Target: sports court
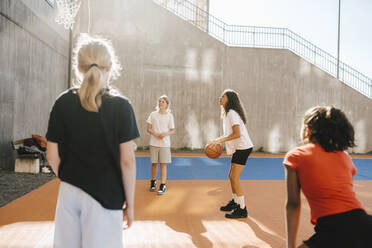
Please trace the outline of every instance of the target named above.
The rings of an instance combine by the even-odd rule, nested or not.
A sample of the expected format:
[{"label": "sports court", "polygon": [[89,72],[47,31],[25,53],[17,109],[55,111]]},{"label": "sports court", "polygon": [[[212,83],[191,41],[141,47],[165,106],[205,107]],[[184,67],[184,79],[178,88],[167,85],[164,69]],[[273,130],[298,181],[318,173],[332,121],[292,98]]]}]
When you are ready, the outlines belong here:
[{"label": "sports court", "polygon": [[[211,14],[210,4],[212,0],[0,0],[0,54],[4,55],[0,61],[0,73],[2,80],[0,84],[0,168],[14,171],[14,153],[9,144],[34,134],[45,135],[51,109],[60,93],[71,87],[76,79],[71,60],[75,43],[81,34],[98,35],[111,40],[123,68],[122,73],[113,83],[132,103],[141,135],[136,141],[137,147],[147,150],[150,136],[146,134],[148,114],[154,110],[158,97],[165,94],[171,99],[171,108],[175,123],[175,133],[171,138],[172,149],[179,152],[172,153],[172,163],[168,165],[167,186],[166,194],[161,196],[149,191],[151,172],[149,153],[136,152],[137,174],[135,200],[135,221],[133,227],[123,232],[123,243],[125,248],[187,248],[191,247],[206,248],[285,248],[285,211],[286,189],[282,155],[300,143],[299,136],[304,110],[317,105],[336,105],[351,117],[358,145],[350,151],[353,157],[358,172],[354,178],[354,191],[368,214],[372,214],[372,78],[345,63],[333,52],[324,50],[301,33],[287,27],[232,24]],[[209,142],[222,134],[221,108],[218,100],[223,90],[229,88],[238,91],[246,109],[247,121],[246,127],[254,144],[254,149],[241,176],[241,182],[249,217],[240,219],[226,219],[218,208],[232,198],[228,176],[230,157],[223,156],[217,159],[209,159],[203,154],[186,152],[201,149]],[[55,179],[0,208],[0,248],[6,247],[49,248],[53,246],[55,208],[58,195],[59,180]],[[310,209],[302,194],[302,207],[297,241],[298,245],[314,233],[310,218]],[[291,23],[306,19],[311,23],[311,29],[319,30],[328,23],[319,18],[332,14],[318,15],[318,10],[324,10],[324,0],[309,19],[307,5],[302,16]],[[353,22],[346,25],[355,29],[363,26],[353,25],[358,16],[354,11]],[[325,41],[336,38],[324,36]],[[286,9],[296,9],[294,4]],[[263,16],[269,17],[265,9]]]},{"label": "sports court", "polygon": [[[150,166],[148,154],[142,153],[137,153],[137,178],[135,203],[136,207],[135,222],[132,228],[123,232],[125,247],[206,247],[244,247],[248,248],[255,247],[261,248],[268,247],[278,248],[285,246],[285,193],[284,172],[282,165],[283,156],[253,155],[249,158],[245,169],[242,175],[242,187],[246,196],[246,203],[248,211],[248,218],[237,220],[229,220],[224,217],[224,213],[219,210],[219,206],[231,197],[229,181],[227,179],[229,157],[223,157],[213,160],[208,158],[201,154],[174,154],[172,163],[168,165],[168,190],[166,194],[161,196],[149,191]],[[53,221],[59,181],[55,179],[36,190],[10,203],[0,209],[0,247],[52,247],[53,235]],[[367,156],[360,156],[353,158],[358,170],[354,184],[358,199],[361,201],[367,212],[372,212],[372,170],[370,166],[372,158]],[[313,233],[313,227],[310,221],[309,210],[306,200],[302,196],[302,207],[298,241],[305,239]]]}]

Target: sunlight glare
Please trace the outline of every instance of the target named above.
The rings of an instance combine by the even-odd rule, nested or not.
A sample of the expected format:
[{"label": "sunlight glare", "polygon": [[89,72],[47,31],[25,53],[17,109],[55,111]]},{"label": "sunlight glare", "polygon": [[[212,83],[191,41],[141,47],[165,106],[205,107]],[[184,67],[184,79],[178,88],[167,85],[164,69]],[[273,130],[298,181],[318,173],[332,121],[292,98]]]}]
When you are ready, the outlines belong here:
[{"label": "sunlight glare", "polygon": [[126,248],[133,247],[146,247],[161,248],[168,247],[191,248],[196,247],[193,243],[189,234],[181,232],[178,232],[173,229],[164,221],[135,221],[131,228],[123,231],[123,242]]},{"label": "sunlight glare", "polygon": [[353,147],[353,152],[358,153],[362,153],[367,150],[367,137],[366,139],[367,134],[366,129],[366,125],[364,120],[360,120],[356,122],[355,127],[355,138],[357,145],[354,149]]},{"label": "sunlight glare", "polygon": [[0,247],[30,247],[34,248],[45,247],[52,247],[53,242],[54,230],[54,221],[36,221],[34,222],[19,222],[7,225],[1,226],[0,229]]},{"label": "sunlight glare", "polygon": [[[203,225],[207,231],[201,235],[209,239],[209,240],[213,245],[213,247],[232,247],[230,248],[237,247],[250,246],[264,248],[270,248],[271,246],[267,243],[259,238],[257,236],[255,232],[246,222],[233,220],[233,221],[226,220],[224,221],[202,221]],[[220,235],[223,233],[225,235]]]},{"label": "sunlight glare", "polygon": [[189,139],[188,138],[190,144],[186,145],[192,149],[201,148],[202,146],[201,136],[200,131],[200,127],[199,122],[196,116],[195,112],[192,111],[189,115],[188,118],[186,125],[186,131],[188,135]]},{"label": "sunlight glare", "polygon": [[197,53],[195,49],[189,48],[186,52],[186,58],[185,67],[186,79],[188,80],[195,81],[199,80],[199,78],[197,70]]},{"label": "sunlight glare", "polygon": [[212,84],[212,76],[214,69],[214,68],[216,61],[216,55],[214,50],[212,49],[205,49],[205,51],[203,53],[202,64],[201,77],[201,81],[210,84]]},{"label": "sunlight glare", "polygon": [[280,151],[280,129],[278,124],[276,124],[269,133],[268,138],[268,151],[272,153],[276,153]]},{"label": "sunlight glare", "polygon": [[218,131],[219,129],[215,123],[215,121],[211,119],[209,119],[204,126],[204,136],[207,142],[208,142],[218,137]]}]

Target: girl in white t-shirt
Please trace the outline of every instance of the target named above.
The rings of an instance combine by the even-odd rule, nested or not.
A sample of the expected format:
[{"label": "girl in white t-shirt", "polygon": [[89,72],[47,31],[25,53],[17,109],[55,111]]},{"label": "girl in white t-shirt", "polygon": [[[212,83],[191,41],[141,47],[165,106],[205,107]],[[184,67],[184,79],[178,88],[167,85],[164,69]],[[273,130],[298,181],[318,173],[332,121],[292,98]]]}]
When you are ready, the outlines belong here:
[{"label": "girl in white t-shirt", "polygon": [[231,165],[229,175],[232,191],[232,200],[226,205],[220,208],[221,211],[230,211],[230,213],[225,214],[225,217],[230,218],[244,218],[248,216],[240,183],[240,176],[243,170],[247,160],[253,148],[253,144],[249,136],[245,126],[246,120],[244,108],[240,101],[237,93],[233,90],[227,89],[223,93],[219,99],[221,107],[223,122],[223,129],[224,135],[210,142],[210,144],[215,145],[225,142],[227,154],[232,155]]},{"label": "girl in white t-shirt", "polygon": [[156,191],[156,182],[158,163],[160,164],[161,172],[161,183],[157,193],[160,195],[165,194],[166,190],[166,185],[167,169],[166,164],[171,162],[170,141],[170,135],[174,133],[174,120],[173,116],[170,111],[169,106],[170,103],[168,98],[165,94],[159,97],[158,102],[156,107],[156,111],[153,111],[149,116],[147,120],[147,132],[151,135],[150,140],[150,160],[152,164],[152,176],[150,184],[150,191]]}]

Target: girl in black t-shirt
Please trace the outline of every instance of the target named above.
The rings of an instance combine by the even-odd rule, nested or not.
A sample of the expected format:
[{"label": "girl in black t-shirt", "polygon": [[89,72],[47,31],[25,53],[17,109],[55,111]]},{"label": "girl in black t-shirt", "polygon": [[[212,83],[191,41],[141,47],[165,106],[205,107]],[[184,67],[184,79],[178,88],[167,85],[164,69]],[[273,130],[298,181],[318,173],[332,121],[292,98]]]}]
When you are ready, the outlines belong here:
[{"label": "girl in black t-shirt", "polygon": [[129,101],[112,90],[109,84],[110,80],[119,76],[120,66],[111,43],[104,39],[83,34],[79,39],[74,50],[73,65],[78,81],[77,87],[69,90],[61,94],[56,101],[50,115],[47,134],[47,158],[55,173],[61,180],[56,210],[54,247],[122,247],[122,235],[123,215],[127,220],[127,227],[131,226],[134,216],[134,196],[136,171],[132,140],[139,137],[136,121],[132,107]]}]

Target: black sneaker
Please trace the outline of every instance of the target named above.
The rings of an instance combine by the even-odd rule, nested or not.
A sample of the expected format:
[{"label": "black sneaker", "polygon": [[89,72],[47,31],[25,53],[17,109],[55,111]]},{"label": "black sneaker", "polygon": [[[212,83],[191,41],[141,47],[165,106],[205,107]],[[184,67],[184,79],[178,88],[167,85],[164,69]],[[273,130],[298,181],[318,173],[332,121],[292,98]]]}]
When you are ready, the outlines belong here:
[{"label": "black sneaker", "polygon": [[151,192],[155,192],[156,190],[156,180],[151,180],[150,186],[150,190]]},{"label": "black sneaker", "polygon": [[166,190],[166,185],[164,184],[160,184],[159,190],[158,190],[157,194],[160,195],[161,195],[165,194]]},{"label": "black sneaker", "polygon": [[239,204],[235,203],[233,199],[227,204],[228,205],[222,206],[221,205],[220,210],[223,211],[231,211],[235,209],[238,205]]},{"label": "black sneaker", "polygon": [[228,218],[246,218],[248,214],[247,211],[246,206],[244,209],[240,208],[240,206],[238,203],[238,207],[234,209],[231,213],[225,214],[225,217]]}]

